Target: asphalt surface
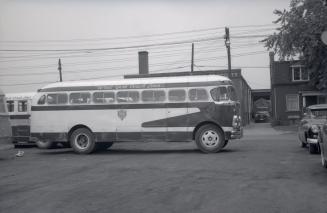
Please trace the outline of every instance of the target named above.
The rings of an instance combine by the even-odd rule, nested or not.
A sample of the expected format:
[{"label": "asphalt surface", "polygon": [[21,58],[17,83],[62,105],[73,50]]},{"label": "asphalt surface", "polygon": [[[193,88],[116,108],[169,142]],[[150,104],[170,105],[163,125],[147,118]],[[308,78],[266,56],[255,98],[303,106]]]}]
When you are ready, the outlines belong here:
[{"label": "asphalt surface", "polygon": [[22,148],[24,156],[0,160],[0,212],[31,212],[35,213],[58,212],[165,212],[234,212],[251,213],[288,212],[305,213],[309,212],[320,213],[327,213],[327,170],[320,167],[320,155],[310,155],[307,149],[300,148],[295,132],[271,128],[269,124],[252,124],[245,129],[245,134],[243,139],[230,142],[224,151],[216,154],[203,154],[197,150],[193,143],[134,143],[116,144],[107,151],[85,156],[74,154],[71,149],[51,150],[39,150],[35,148]]}]

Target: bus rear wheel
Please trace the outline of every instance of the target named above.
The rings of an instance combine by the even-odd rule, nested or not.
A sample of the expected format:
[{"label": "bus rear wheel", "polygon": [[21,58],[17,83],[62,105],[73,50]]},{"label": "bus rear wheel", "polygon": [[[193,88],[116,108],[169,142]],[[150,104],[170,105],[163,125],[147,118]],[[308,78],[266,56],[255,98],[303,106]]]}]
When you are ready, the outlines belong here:
[{"label": "bus rear wheel", "polygon": [[214,125],[208,124],[210,125],[205,125],[199,128],[196,133],[195,138],[196,144],[197,146],[202,152],[207,153],[214,153],[218,152],[223,148],[225,144],[225,140],[223,132],[217,127]]},{"label": "bus rear wheel", "polygon": [[71,146],[76,153],[81,154],[88,154],[94,151],[95,149],[95,142],[93,134],[89,129],[85,128],[79,128],[73,132],[70,138],[70,142]]}]

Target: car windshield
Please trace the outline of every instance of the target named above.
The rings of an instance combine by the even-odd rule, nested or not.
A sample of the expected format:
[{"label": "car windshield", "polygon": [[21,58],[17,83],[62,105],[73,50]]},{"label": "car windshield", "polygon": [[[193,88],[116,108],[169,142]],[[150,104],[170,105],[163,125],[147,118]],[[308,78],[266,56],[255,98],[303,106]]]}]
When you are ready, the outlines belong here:
[{"label": "car windshield", "polygon": [[324,110],[319,109],[321,110],[311,110],[310,113],[310,117],[313,118],[327,119],[327,109],[322,109]]}]

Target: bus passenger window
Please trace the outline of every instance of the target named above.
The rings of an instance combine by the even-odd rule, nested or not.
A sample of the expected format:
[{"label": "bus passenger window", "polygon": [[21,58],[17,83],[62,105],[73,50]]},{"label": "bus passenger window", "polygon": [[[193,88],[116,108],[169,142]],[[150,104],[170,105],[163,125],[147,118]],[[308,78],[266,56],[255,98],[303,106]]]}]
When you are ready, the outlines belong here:
[{"label": "bus passenger window", "polygon": [[118,92],[117,93],[117,99],[118,103],[123,103],[138,102],[139,100],[139,93],[136,91],[120,91]]},{"label": "bus passenger window", "polygon": [[14,101],[7,101],[7,106],[8,112],[14,112]]},{"label": "bus passenger window", "polygon": [[114,92],[97,92],[93,93],[93,102],[96,103],[113,103],[114,101],[115,96]]},{"label": "bus passenger window", "polygon": [[67,104],[68,100],[68,98],[67,94],[63,93],[62,94],[58,94],[57,99],[57,103],[60,104]]},{"label": "bus passenger window", "polygon": [[229,99],[228,96],[227,88],[225,87],[219,87],[212,89],[210,92],[212,97],[214,101],[225,101]]},{"label": "bus passenger window", "polygon": [[53,104],[57,104],[57,94],[48,94],[47,97],[47,104],[52,105]]},{"label": "bus passenger window", "polygon": [[198,89],[190,89],[188,95],[189,93],[189,99],[192,101],[197,101],[208,100],[208,95],[206,90],[204,89],[200,89],[196,88]]},{"label": "bus passenger window", "polygon": [[91,97],[90,93],[71,93],[69,97],[71,105],[72,104],[86,104],[90,103],[90,95]]},{"label": "bus passenger window", "polygon": [[186,97],[186,93],[185,90],[179,89],[177,90],[170,90],[169,93],[169,101],[173,101],[178,102],[185,101]]},{"label": "bus passenger window", "polygon": [[27,110],[27,101],[18,101],[18,112],[26,112]]},{"label": "bus passenger window", "polygon": [[147,102],[163,102],[165,99],[165,91],[161,90],[146,90],[142,91],[142,101]]},{"label": "bus passenger window", "polygon": [[46,96],[44,95],[42,95],[39,99],[37,103],[38,105],[42,105],[46,103],[45,102]]}]

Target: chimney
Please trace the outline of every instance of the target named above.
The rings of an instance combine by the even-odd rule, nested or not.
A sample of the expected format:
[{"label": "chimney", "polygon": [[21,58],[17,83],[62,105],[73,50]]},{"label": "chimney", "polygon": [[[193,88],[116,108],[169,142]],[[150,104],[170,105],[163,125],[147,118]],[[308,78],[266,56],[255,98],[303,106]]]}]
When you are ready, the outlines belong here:
[{"label": "chimney", "polygon": [[148,52],[146,51],[140,51],[139,53],[138,51],[139,63],[139,74],[141,75],[145,75],[149,74],[148,56]]}]

